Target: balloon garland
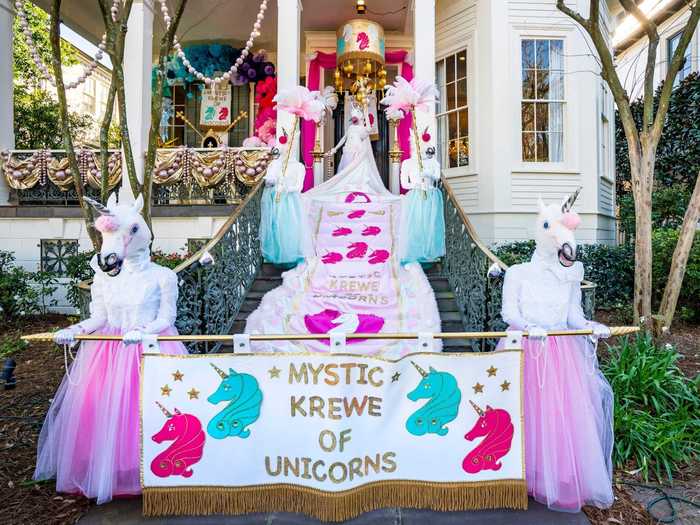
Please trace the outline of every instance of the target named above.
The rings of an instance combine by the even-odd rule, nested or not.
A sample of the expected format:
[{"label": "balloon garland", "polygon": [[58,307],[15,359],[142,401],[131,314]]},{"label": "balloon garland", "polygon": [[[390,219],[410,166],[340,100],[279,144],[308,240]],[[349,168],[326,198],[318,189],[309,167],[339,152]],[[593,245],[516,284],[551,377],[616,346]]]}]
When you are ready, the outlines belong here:
[{"label": "balloon garland", "polygon": [[[55,80],[42,59],[32,36],[31,30],[29,26],[28,16],[22,0],[16,0],[15,6],[24,37],[29,49],[33,60],[38,70],[41,77],[55,86]],[[99,61],[103,58],[107,39],[106,33],[104,33],[101,39],[94,57],[84,68],[77,80],[65,85],[65,89],[74,89],[86,81],[88,77],[92,75],[96,69]],[[112,0],[112,5],[110,11],[112,20],[116,22],[121,0]]]},{"label": "balloon garland", "polygon": [[[208,86],[212,84],[218,84],[224,81],[228,82],[236,74],[250,52],[255,40],[260,34],[259,30],[267,7],[267,0],[262,0],[254,25],[246,44],[240,55],[228,71],[219,76],[210,77],[195,68],[188,59],[177,37],[174,38],[173,46],[178,56],[189,73],[199,80],[204,82]],[[161,11],[166,28],[169,28],[172,20],[167,4],[167,0],[159,0],[161,7]]]}]

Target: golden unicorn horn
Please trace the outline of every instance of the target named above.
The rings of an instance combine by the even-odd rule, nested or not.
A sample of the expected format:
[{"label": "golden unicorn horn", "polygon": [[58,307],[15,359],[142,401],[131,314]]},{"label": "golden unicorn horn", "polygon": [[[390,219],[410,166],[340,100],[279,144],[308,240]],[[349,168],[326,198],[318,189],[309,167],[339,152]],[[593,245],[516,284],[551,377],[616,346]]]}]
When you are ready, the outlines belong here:
[{"label": "golden unicorn horn", "polygon": [[218,368],[215,364],[211,363],[210,364],[214,369],[220,376],[222,379],[226,379],[229,377],[228,376],[222,369]]},{"label": "golden unicorn horn", "polygon": [[173,416],[173,414],[166,409],[160,402],[156,401],[155,402],[167,418],[172,418]]},{"label": "golden unicorn horn", "polygon": [[428,373],[413,361],[411,361],[411,364],[415,367],[422,377],[427,377]]},{"label": "golden unicorn horn", "polygon": [[484,411],[477,405],[471,400],[469,400],[470,403],[479,416],[482,417],[485,415]]}]

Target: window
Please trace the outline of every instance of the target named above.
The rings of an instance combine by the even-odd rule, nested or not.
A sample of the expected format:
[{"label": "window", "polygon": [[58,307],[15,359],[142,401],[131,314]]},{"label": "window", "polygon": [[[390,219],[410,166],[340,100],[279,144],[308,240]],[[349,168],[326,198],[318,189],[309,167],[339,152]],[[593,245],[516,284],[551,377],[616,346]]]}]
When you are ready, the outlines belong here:
[{"label": "window", "polygon": [[[676,86],[690,74],[692,65],[691,54],[691,45],[689,44],[686,48],[684,55],[684,60],[674,80],[674,87]],[[668,49],[668,63],[669,67],[673,56],[682,36],[682,31],[668,39],[667,43]]]},{"label": "window", "polygon": [[94,77],[90,77],[85,80],[83,87],[83,96],[82,107],[83,113],[91,115],[96,115],[96,83]]},{"label": "window", "polygon": [[41,253],[40,266],[42,271],[52,272],[61,278],[66,276],[68,258],[78,253],[78,240],[48,239],[41,239],[40,244]]},{"label": "window", "polygon": [[468,93],[467,88],[467,53],[464,49],[458,52],[438,61],[436,65],[436,76],[439,93],[437,112],[438,132],[437,137],[442,167],[451,168],[469,165]]},{"label": "window", "polygon": [[564,85],[563,40],[533,39],[524,39],[521,43],[521,72],[522,78],[521,98],[522,160],[526,162],[563,162],[563,123],[565,98]]}]

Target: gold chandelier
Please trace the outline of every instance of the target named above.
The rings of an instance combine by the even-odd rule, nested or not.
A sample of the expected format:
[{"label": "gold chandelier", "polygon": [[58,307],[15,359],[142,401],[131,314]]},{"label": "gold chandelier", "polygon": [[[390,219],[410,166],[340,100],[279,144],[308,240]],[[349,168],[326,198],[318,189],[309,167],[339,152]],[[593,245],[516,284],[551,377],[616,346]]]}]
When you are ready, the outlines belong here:
[{"label": "gold chandelier", "polygon": [[337,67],[335,71],[335,88],[338,93],[348,93],[353,95],[359,103],[364,103],[366,95],[374,91],[380,91],[385,88],[387,81],[387,73],[384,68],[385,60],[385,49],[384,30],[379,24],[365,19],[354,19],[343,24],[337,31]]}]

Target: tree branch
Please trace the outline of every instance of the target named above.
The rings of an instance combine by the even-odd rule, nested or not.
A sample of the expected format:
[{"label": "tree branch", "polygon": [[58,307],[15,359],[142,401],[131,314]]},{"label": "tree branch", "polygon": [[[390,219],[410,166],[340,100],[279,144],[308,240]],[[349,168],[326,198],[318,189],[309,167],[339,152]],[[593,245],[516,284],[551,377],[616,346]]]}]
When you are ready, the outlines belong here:
[{"label": "tree branch", "polygon": [[585,18],[579,13],[571,9],[565,4],[565,0],[557,0],[557,7],[560,11],[568,16],[581,25],[582,27],[587,28],[589,21]]},{"label": "tree branch", "polygon": [[94,248],[99,248],[99,238],[93,224],[94,218],[91,208],[83,200],[83,184],[70,130],[68,105],[62,71],[61,41],[60,32],[60,16],[61,0],[52,0],[50,11],[50,41],[52,53],[52,64],[58,101],[61,131],[75,190],[86,225],[86,229]]}]

